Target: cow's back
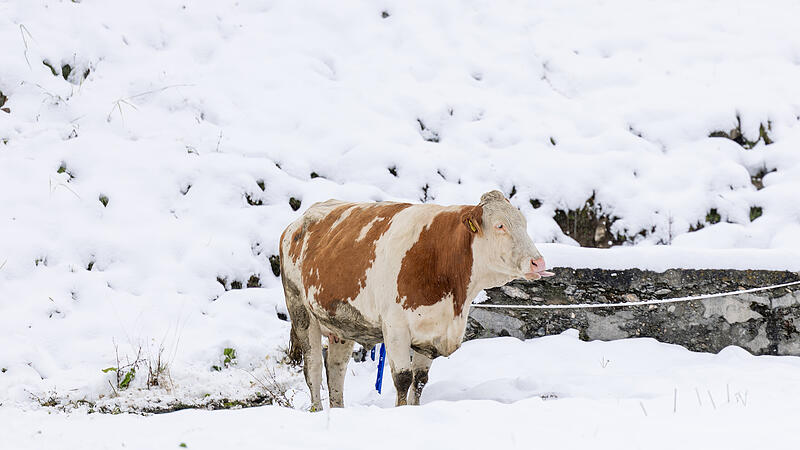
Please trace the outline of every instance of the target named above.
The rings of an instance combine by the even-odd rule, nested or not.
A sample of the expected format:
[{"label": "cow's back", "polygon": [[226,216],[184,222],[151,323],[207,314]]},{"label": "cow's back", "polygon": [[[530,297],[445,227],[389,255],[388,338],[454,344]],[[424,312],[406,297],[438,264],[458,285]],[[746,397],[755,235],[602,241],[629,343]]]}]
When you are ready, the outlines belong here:
[{"label": "cow's back", "polygon": [[[367,277],[376,262],[376,250],[381,239],[388,231],[397,215],[413,205],[405,203],[384,202],[372,203],[352,203],[331,200],[315,204],[285,230],[281,240],[281,262],[284,267],[283,274],[300,289],[305,304],[324,324],[348,334],[343,328],[354,328],[353,332],[363,334],[366,320],[359,310],[361,305],[351,304],[367,286]],[[386,270],[378,266],[377,271]],[[375,329],[367,334],[375,334]],[[376,325],[373,320],[371,328]]]}]

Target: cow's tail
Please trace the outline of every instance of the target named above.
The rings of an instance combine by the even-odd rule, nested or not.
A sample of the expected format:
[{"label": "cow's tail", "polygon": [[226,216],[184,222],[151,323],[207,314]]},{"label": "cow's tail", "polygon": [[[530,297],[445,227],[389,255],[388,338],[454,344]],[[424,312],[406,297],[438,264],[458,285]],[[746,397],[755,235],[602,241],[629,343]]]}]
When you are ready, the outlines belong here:
[{"label": "cow's tail", "polygon": [[303,360],[303,354],[300,342],[296,332],[294,324],[293,323],[290,332],[290,337],[287,355],[288,360],[289,364],[296,365],[300,365]]},{"label": "cow's tail", "polygon": [[[303,331],[307,334],[308,322],[308,316],[303,305],[300,297],[302,294],[296,285],[291,281],[287,277],[284,269],[286,261],[283,249],[283,236],[282,234],[279,249],[279,256],[281,280],[283,285],[286,303],[291,322],[291,326],[289,342],[287,353],[288,364],[299,365],[303,362],[303,352],[299,332]],[[297,330],[304,325],[307,330]]]}]

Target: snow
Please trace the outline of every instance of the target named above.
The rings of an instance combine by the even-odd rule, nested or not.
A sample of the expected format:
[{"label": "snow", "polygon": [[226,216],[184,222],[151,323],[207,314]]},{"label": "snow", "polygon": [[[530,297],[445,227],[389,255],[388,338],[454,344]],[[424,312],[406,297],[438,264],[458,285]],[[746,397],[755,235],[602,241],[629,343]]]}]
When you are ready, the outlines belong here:
[{"label": "snow", "polygon": [[155,416],[86,414],[34,411],[21,414],[12,408],[0,408],[0,425],[6,428],[4,448],[40,448],[57,443],[60,448],[177,448],[182,442],[190,449],[238,448],[267,445],[271,448],[462,448],[519,448],[544,447],[567,448],[703,448],[786,448],[800,409],[797,403],[800,357],[755,357],[737,347],[728,347],[716,355],[690,352],[678,346],[659,343],[652,339],[628,339],[611,342],[581,342],[574,331],[522,342],[513,338],[498,338],[467,342],[457,353],[434,364],[422,407],[390,407],[394,393],[387,370],[383,397],[371,390],[373,362],[351,364],[356,374],[347,378],[346,399],[352,407],[313,414],[275,406],[223,411],[189,410]]},{"label": "snow", "polygon": [[[536,244],[547,258],[548,265],[559,267],[620,269],[638,268],[643,270],[664,271],[670,268],[726,269],[752,269],[800,271],[800,249],[792,247],[765,249],[721,247],[699,248],[675,244],[671,246],[655,245],[624,246],[607,249],[584,248],[559,244]],[[711,239],[720,236],[713,233],[705,233],[705,229],[694,233],[703,233]]]},{"label": "snow", "polygon": [[[476,423],[501,433],[462,433],[466,443],[476,445],[514,436],[523,447],[533,424],[541,424],[541,441],[570,446],[594,441],[616,446],[622,441],[651,446],[693,442],[708,434],[736,448],[752,441],[734,430],[745,423],[777,430],[797,409],[788,399],[798,374],[796,358],[754,358],[730,348],[719,355],[699,355],[647,340],[584,344],[564,335],[521,342],[504,339],[471,342],[450,358],[435,362],[421,408],[392,409],[391,381],[382,397],[372,391],[375,363],[354,363],[346,387],[349,410],[314,415],[299,411],[309,405],[301,374],[280,361],[289,337],[281,288],[269,262],[284,227],[313,203],[330,198],[473,204],[487,189],[502,189],[528,218],[529,231],[551,266],[664,269],[674,267],[800,270],[800,36],[795,30],[800,4],[786,0],[764,4],[742,1],[524,1],[500,4],[488,1],[281,2],[261,0],[230,2],[155,0],[124,2],[44,1],[0,2],[0,87],[11,113],[0,112],[0,371],[0,447],[50,446],[101,447],[120,440],[135,448],[190,443],[192,448],[269,440],[279,445],[323,445],[328,437],[353,448],[377,441],[443,443],[453,436],[437,432]],[[80,400],[125,411],[173,401],[193,404],[251,397],[273,378],[287,389],[297,410],[273,407],[221,412],[189,411],[154,417],[85,415],[85,407],[68,414],[38,405],[52,395],[62,407]],[[631,244],[610,250],[580,249],[552,220],[556,209],[580,208],[590,196],[616,218],[613,230],[636,238]],[[140,349],[144,361],[155,361],[160,351],[169,363],[169,385],[147,390],[144,365],[130,388],[114,396],[115,373],[101,370],[132,360]],[[753,149],[708,134],[739,126]],[[714,392],[718,409],[691,405],[693,388]],[[721,400],[726,384],[751,395],[747,406]],[[713,208],[722,222],[689,232]],[[225,347],[237,350],[236,362],[218,372]],[[257,275],[261,288],[226,290]],[[683,407],[672,415],[672,391],[677,386]],[[598,375],[596,365],[603,354],[614,361]],[[334,432],[308,432],[340,421]],[[751,222],[750,207],[762,207],[763,215]],[[749,180],[765,171],[760,191]],[[775,143],[758,140],[762,125]],[[73,68],[68,78],[61,75],[64,63]],[[559,399],[544,401],[539,396],[553,392]],[[290,197],[303,202],[295,212]]]}]

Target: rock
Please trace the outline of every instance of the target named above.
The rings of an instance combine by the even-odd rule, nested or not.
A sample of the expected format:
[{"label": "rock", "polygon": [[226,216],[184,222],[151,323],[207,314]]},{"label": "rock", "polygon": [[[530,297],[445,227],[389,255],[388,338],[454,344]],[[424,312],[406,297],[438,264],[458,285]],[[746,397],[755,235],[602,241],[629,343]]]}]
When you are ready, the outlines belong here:
[{"label": "rock", "polygon": [[528,299],[531,297],[522,290],[516,287],[512,286],[504,286],[500,288],[502,289],[503,293],[513,298],[518,299]]},{"label": "rock", "polygon": [[595,193],[592,193],[581,208],[568,210],[556,209],[554,219],[561,229],[563,233],[578,242],[581,247],[589,247],[606,248],[626,242],[627,237],[619,234],[612,233],[611,229],[613,224],[618,218],[605,212],[602,205],[595,199]]},{"label": "rock", "polygon": [[639,297],[637,295],[633,294],[625,294],[624,293],[623,298],[626,302],[637,302],[639,301]]},{"label": "rock", "polygon": [[[527,309],[482,309],[474,306],[470,312],[465,339],[510,335],[520,338],[531,338],[576,329],[583,340],[610,340],[636,336],[652,337],[662,342],[678,344],[694,351],[717,352],[729,345],[739,346],[755,354],[800,355],[800,335],[795,324],[800,324],[800,285],[768,291],[677,303],[608,308],[531,310]],[[796,281],[800,281],[800,274],[782,271],[694,270],[671,269],[661,273],[633,269],[620,271],[555,268],[556,276],[532,282],[516,280],[502,287],[486,290],[487,304],[559,304],[582,303],[624,303],[668,296],[675,297],[725,292]]]},{"label": "rock", "polygon": [[488,335],[505,336],[512,336],[522,339],[525,337],[521,331],[525,323],[516,318],[491,311],[487,309],[479,309],[470,314],[471,318],[480,324]]}]

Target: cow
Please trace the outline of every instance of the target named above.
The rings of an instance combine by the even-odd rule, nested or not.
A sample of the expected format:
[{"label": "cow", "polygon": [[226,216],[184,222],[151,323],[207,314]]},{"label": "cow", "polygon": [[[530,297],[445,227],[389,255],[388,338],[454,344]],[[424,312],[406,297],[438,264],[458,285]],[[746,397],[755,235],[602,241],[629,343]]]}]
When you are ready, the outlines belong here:
[{"label": "cow", "polygon": [[527,234],[525,217],[498,190],[483,194],[478,205],[447,206],[389,202],[351,203],[334,200],[316,203],[285,229],[280,239],[281,275],[287,308],[291,319],[290,353],[303,360],[303,372],[311,394],[312,410],[321,410],[322,338],[328,336],[328,347],[325,361],[330,407],[343,407],[343,387],[347,364],[356,341],[368,349],[384,341],[397,396],[395,405],[418,404],[433,358],[451,355],[462,343],[471,302],[481,290],[502,285],[514,279],[536,280],[554,274],[546,271],[545,261]]}]

